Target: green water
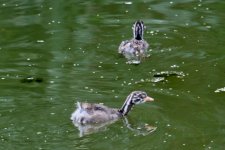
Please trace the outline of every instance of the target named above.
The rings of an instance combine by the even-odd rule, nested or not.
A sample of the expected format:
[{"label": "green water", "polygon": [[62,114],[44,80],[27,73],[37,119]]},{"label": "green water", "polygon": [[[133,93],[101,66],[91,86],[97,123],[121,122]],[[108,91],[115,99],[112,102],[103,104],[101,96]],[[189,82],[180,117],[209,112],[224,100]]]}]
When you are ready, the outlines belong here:
[{"label": "green water", "polygon": [[[206,150],[210,149],[221,150],[225,148],[225,92],[214,92],[218,89],[225,87],[225,17],[224,13],[225,7],[225,2],[221,0],[186,0],[160,1],[150,0],[130,2],[126,1],[91,1],[57,0],[53,1],[43,0],[28,1],[10,0],[1,0],[0,5],[0,114],[0,149],[103,149],[169,150],[173,149],[186,150]],[[79,138],[79,131],[72,123],[69,118],[74,109],[74,102],[79,101],[101,103],[113,107],[120,107],[129,93],[134,90],[143,90],[156,100],[152,103],[136,106],[128,116],[128,120],[132,127],[137,128],[145,123],[158,128],[154,132],[143,135],[126,127],[122,119],[108,126],[102,131]],[[138,19],[142,19],[146,24],[145,40],[150,43],[150,58],[145,59],[140,65],[127,65],[125,59],[117,54],[117,50],[121,41],[132,38],[131,26]],[[186,75],[182,78],[171,76],[160,82],[153,82],[153,75],[162,71],[173,71],[182,72]]]}]

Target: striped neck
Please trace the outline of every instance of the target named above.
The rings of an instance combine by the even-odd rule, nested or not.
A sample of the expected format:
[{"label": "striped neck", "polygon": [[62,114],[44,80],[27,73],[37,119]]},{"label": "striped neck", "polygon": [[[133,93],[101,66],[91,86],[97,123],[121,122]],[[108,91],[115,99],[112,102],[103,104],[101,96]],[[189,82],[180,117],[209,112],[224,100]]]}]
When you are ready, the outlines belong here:
[{"label": "striped neck", "polygon": [[133,94],[130,94],[127,98],[122,107],[121,108],[120,110],[119,108],[119,112],[124,116],[128,114],[134,104],[132,101]]},{"label": "striped neck", "polygon": [[144,26],[143,21],[136,21],[133,27],[133,33],[134,39],[139,40],[143,40],[144,28]]}]

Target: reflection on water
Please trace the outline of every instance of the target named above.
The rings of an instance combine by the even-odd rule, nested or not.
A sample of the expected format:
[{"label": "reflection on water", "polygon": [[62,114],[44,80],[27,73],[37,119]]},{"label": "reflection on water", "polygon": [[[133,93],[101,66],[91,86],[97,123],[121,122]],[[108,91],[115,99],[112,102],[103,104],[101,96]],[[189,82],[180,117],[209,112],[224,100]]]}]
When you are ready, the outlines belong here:
[{"label": "reflection on water", "polygon": [[153,126],[152,126],[146,123],[145,124],[141,124],[136,127],[133,127],[133,125],[129,123],[129,122],[128,118],[124,118],[124,120],[125,126],[133,132],[135,136],[141,135],[146,136],[153,132],[158,128]]},{"label": "reflection on water", "polygon": [[[106,130],[108,126],[116,122],[118,120],[113,120],[106,122],[102,123],[90,124],[81,124],[74,121],[73,122],[74,126],[79,130],[79,136],[82,137],[90,134],[95,133]],[[132,133],[136,136],[141,135],[145,136],[153,132],[158,128],[147,124],[142,124],[136,127],[132,127],[132,126],[129,122],[128,118],[124,117],[123,119],[124,123],[124,126],[128,128],[128,129],[132,131]]]},{"label": "reflection on water", "polygon": [[79,132],[79,136],[82,137],[82,136],[90,134],[101,131],[106,130],[107,125],[109,125],[115,122],[115,120],[107,122],[104,123],[92,124],[80,124],[74,121],[73,122],[74,126],[78,128]]},{"label": "reflection on water", "polygon": [[[223,129],[224,121],[224,63],[225,59],[224,48],[224,38],[225,34],[224,23],[224,2],[219,0],[211,1],[193,0],[155,1],[151,0],[130,2],[126,1],[116,2],[109,0],[96,2],[92,1],[51,1],[37,0],[33,1],[3,0],[0,3],[0,90],[0,143],[2,149],[77,149],[113,149],[116,143],[117,149],[224,149],[224,133]],[[136,90],[144,90],[152,95],[156,100],[153,105],[143,106],[134,109],[129,120],[130,126],[122,125],[119,121],[106,127],[107,130],[79,138],[79,132],[68,119],[73,108],[72,105],[74,101],[103,102],[110,106],[118,106],[122,103],[126,93]],[[151,56],[143,61],[140,65],[128,65],[124,63],[124,58],[119,57],[117,53],[118,46],[122,40],[132,37],[130,23],[141,18],[146,24],[145,40],[151,44],[149,51]],[[151,132],[152,126],[158,128],[151,134],[147,134],[141,138],[134,136],[145,131]],[[171,77],[170,72],[186,75]],[[155,73],[160,73],[166,70],[166,74],[162,73],[159,77],[154,77]],[[131,125],[134,130],[128,129]],[[85,128],[79,127],[85,132]],[[145,122],[150,124],[145,126]],[[151,81],[157,78],[155,82]]]}]

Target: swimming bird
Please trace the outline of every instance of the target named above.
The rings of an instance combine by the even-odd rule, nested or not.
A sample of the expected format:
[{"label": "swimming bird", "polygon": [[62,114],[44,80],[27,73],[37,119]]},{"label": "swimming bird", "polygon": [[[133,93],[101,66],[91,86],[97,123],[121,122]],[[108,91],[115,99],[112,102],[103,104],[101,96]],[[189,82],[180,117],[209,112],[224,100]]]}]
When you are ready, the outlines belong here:
[{"label": "swimming bird", "polygon": [[149,44],[145,41],[143,37],[144,33],[144,29],[145,27],[143,21],[139,20],[135,22],[132,28],[133,30],[133,38],[130,40],[128,40],[122,41],[118,49],[118,53],[123,55],[127,58],[128,62],[126,63],[133,64],[138,64],[140,63],[142,58],[147,57],[147,50],[149,46]]},{"label": "swimming bird", "polygon": [[130,111],[132,107],[136,104],[140,104],[142,103],[154,101],[154,99],[150,97],[145,93],[147,92],[139,91],[132,91],[127,97],[124,103],[120,109],[112,108],[107,107],[102,104],[87,103],[83,103],[77,102],[77,106],[76,110],[72,113],[71,118],[74,124],[82,124],[80,125],[94,124],[110,122],[114,121],[127,115]]}]

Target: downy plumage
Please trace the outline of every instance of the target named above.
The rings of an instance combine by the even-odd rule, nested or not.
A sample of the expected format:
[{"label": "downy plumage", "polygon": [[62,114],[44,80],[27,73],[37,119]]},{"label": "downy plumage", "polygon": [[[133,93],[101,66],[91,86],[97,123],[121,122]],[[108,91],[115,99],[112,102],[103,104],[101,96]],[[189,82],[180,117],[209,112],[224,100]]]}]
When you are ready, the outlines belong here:
[{"label": "downy plumage", "polygon": [[127,97],[124,103],[120,109],[110,108],[101,104],[82,103],[78,102],[77,101],[77,106],[76,110],[72,113],[71,118],[71,119],[74,123],[83,124],[103,123],[109,121],[117,120],[118,119],[122,117],[127,115],[131,109],[135,104],[139,104],[152,101],[155,100],[147,95],[145,92],[141,91],[134,91]]},{"label": "downy plumage", "polygon": [[145,27],[143,21],[138,20],[138,21],[135,22],[132,28],[133,30],[133,38],[130,40],[126,40],[121,42],[120,47],[119,45],[118,53],[123,55],[127,58],[128,62],[126,63],[133,64],[139,64],[141,61],[141,59],[148,56],[147,54],[147,50],[149,46],[149,44],[145,41],[143,37],[144,33],[144,29]]}]

